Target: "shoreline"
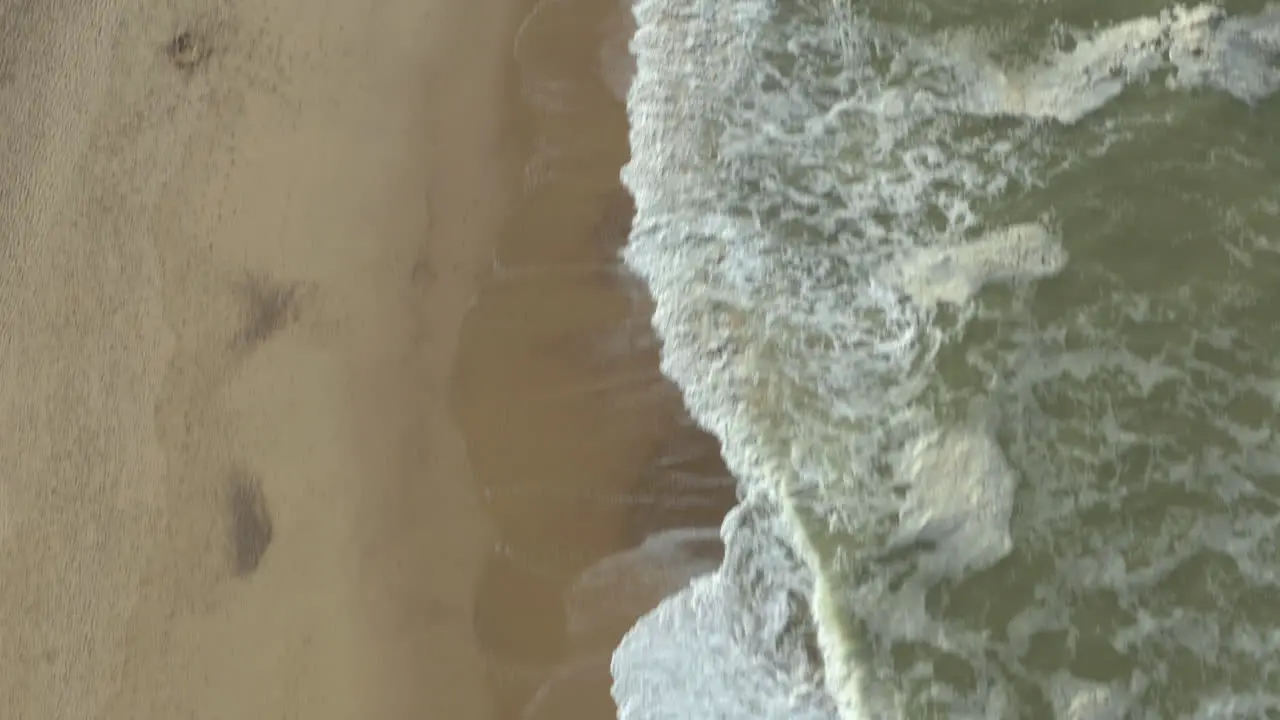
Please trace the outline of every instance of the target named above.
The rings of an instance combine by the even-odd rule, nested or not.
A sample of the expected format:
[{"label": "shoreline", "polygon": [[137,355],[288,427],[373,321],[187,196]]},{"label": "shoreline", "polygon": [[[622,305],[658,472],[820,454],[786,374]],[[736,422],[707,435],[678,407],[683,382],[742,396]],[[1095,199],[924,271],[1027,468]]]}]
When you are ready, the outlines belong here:
[{"label": "shoreline", "polygon": [[500,141],[510,42],[520,8],[498,13],[472,4],[402,0],[372,7],[331,7],[319,16],[302,0],[207,4],[177,0],[158,9],[121,1],[82,9],[50,6],[15,17],[2,112],[13,132],[2,162],[19,184],[3,198],[12,263],[0,288],[6,320],[3,408],[10,445],[0,501],[0,575],[23,580],[0,588],[0,715],[17,718],[285,717],[348,718],[487,717],[489,702],[469,620],[471,596],[489,530],[467,478],[467,462],[444,401],[459,325],[485,273],[512,169]]},{"label": "shoreline", "polygon": [[678,391],[659,369],[658,344],[649,322],[654,308],[644,285],[626,269],[619,255],[628,238],[635,209],[618,173],[630,154],[625,95],[627,38],[633,29],[623,4],[607,0],[596,3],[547,3],[523,22],[514,47],[526,137],[524,184],[497,242],[494,274],[484,282],[464,325],[452,398],[473,464],[474,480],[494,525],[496,546],[486,557],[475,609],[476,634],[485,653],[499,720],[600,720],[614,715],[609,667],[612,650],[631,623],[687,581],[687,573],[704,571],[719,547],[718,525],[737,496],[714,441],[690,421]]},{"label": "shoreline", "polygon": [[[12,184],[0,188],[1,305],[8,330],[0,338],[0,439],[0,577],[22,580],[0,584],[0,715],[25,720],[268,717],[498,720],[568,712],[608,713],[608,653],[629,614],[643,613],[671,588],[637,583],[626,557],[669,575],[682,528],[715,526],[734,496],[714,442],[689,422],[679,395],[659,370],[649,300],[617,258],[634,210],[617,174],[628,153],[624,100],[626,20],[613,5],[551,4],[531,23],[532,0],[493,9],[453,0],[314,8],[302,0],[172,0],[159,7],[110,0],[90,5],[26,6],[5,18],[14,41],[0,50],[0,116],[10,128],[0,160]],[[554,89],[566,78],[586,92],[558,109]],[[573,589],[589,567],[599,568],[590,588]]]}]

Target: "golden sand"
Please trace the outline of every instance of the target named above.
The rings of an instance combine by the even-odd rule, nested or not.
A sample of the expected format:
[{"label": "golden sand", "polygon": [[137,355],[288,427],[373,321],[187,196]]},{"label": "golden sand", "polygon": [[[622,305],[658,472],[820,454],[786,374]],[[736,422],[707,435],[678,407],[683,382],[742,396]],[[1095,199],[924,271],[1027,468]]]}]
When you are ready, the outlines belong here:
[{"label": "golden sand", "polygon": [[0,717],[18,720],[485,717],[487,691],[469,620],[472,591],[490,529],[467,480],[466,454],[444,402],[460,322],[491,259],[490,251],[513,176],[502,143],[510,42],[520,4],[401,0],[317,4],[308,0],[94,0],[51,2],[11,0],[0,6],[0,127],[4,127],[0,197],[0,372]]}]

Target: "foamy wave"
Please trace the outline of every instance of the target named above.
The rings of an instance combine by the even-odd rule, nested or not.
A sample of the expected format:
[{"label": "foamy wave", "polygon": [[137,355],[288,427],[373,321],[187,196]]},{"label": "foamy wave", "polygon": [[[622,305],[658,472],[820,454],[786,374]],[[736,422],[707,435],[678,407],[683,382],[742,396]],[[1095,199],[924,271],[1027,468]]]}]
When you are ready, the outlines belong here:
[{"label": "foamy wave", "polygon": [[[648,284],[657,304],[653,323],[664,344],[663,371],[679,385],[694,418],[719,439],[744,501],[725,523],[726,563],[637,623],[614,656],[615,696],[623,719],[685,718],[1023,717],[1041,707],[1018,690],[1034,685],[1060,718],[1105,718],[1131,706],[1145,681],[1136,674],[1130,684],[1085,681],[1062,672],[1047,678],[1018,662],[1016,644],[1059,621],[1028,615],[996,651],[988,634],[926,611],[926,596],[942,582],[962,583],[1015,551],[1014,496],[1019,474],[1004,449],[1020,420],[958,418],[985,395],[1012,394],[1021,369],[997,368],[959,388],[940,365],[939,354],[960,344],[985,287],[1000,281],[1048,281],[1065,271],[1068,255],[1057,232],[1018,217],[984,218],[1007,196],[1043,184],[1050,171],[1080,160],[1060,149],[1055,127],[1076,124],[1088,142],[1105,147],[1111,127],[1086,121],[1129,87],[1166,75],[1169,87],[1211,87],[1252,103],[1274,91],[1274,12],[1233,22],[1212,6],[1181,7],[1079,35],[1071,50],[1048,50],[1031,63],[1001,67],[974,46],[935,44],[846,1],[797,3],[644,0],[636,4],[636,73],[628,93],[633,158],[622,174],[638,208],[625,262]],[[1029,293],[1021,292],[1001,319],[1012,327],[1026,319]],[[960,680],[938,677],[948,662]]]},{"label": "foamy wave", "polygon": [[[1273,5],[1257,16],[1229,18],[1219,5],[1202,4],[1193,6],[1176,5],[1154,17],[1142,17],[1076,36],[1074,48],[1064,51],[1050,51],[1026,66],[1001,67],[984,56],[981,46],[963,45],[951,48],[951,62],[965,89],[952,100],[943,101],[943,106],[980,115],[1008,115],[1075,123],[1117,97],[1129,86],[1146,82],[1161,71],[1170,73],[1166,84],[1172,89],[1206,88],[1225,92],[1250,104],[1274,94],[1280,87],[1280,9]],[[950,53],[944,48],[930,48],[927,52]]]},{"label": "foamy wave", "polygon": [[725,520],[726,559],[719,572],[696,579],[688,590],[668,598],[624,638],[613,658],[614,692],[620,718],[632,720],[786,718],[793,720],[831,720],[837,712],[823,685],[821,667],[814,655],[806,600],[810,585],[807,571],[783,545],[759,543],[781,531],[778,509],[757,498],[735,508]]},{"label": "foamy wave", "polygon": [[1056,235],[1039,223],[1026,223],[999,229],[971,242],[958,244],[946,243],[939,246],[924,248],[908,256],[899,264],[885,268],[885,281],[898,287],[920,305],[926,307],[942,302],[961,305],[969,301],[975,293],[988,283],[1005,280],[1027,280],[1053,277],[1066,267],[1068,256]]},{"label": "foamy wave", "polygon": [[1229,18],[1218,8],[1200,10],[1200,17],[1189,23],[1184,22],[1172,36],[1168,47],[1168,59],[1177,71],[1168,81],[1171,88],[1206,88],[1224,91],[1241,100],[1252,103],[1262,100],[1280,90],[1280,6],[1270,5],[1258,15]]}]

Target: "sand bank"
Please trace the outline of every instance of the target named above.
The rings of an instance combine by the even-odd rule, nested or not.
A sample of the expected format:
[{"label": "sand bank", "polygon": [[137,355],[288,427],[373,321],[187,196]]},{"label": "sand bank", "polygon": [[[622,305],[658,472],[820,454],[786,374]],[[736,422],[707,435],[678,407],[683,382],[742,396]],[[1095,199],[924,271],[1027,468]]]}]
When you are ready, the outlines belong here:
[{"label": "sand bank", "polygon": [[22,720],[101,718],[481,718],[486,706],[470,619],[472,589],[489,530],[469,485],[466,458],[443,401],[459,324],[484,273],[512,176],[501,141],[508,49],[521,4],[404,0],[318,4],[301,0],[100,0],[77,2],[9,2],[0,11],[0,170],[0,318],[0,716]]}]

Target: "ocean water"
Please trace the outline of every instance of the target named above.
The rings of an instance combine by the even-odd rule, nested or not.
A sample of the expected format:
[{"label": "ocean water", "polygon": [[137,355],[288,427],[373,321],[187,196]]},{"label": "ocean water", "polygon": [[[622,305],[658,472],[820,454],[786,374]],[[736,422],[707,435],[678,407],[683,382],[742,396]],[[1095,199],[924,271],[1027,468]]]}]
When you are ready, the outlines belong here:
[{"label": "ocean water", "polygon": [[663,372],[676,382],[694,419],[718,438],[741,499],[721,528],[725,561],[635,623],[612,657],[613,696],[623,720],[765,718],[1280,718],[1280,310],[1280,70],[1280,5],[1177,6],[1146,0],[640,0],[634,5],[636,73],[626,96],[632,156],[621,175],[637,206],[624,261],[653,295]]}]

